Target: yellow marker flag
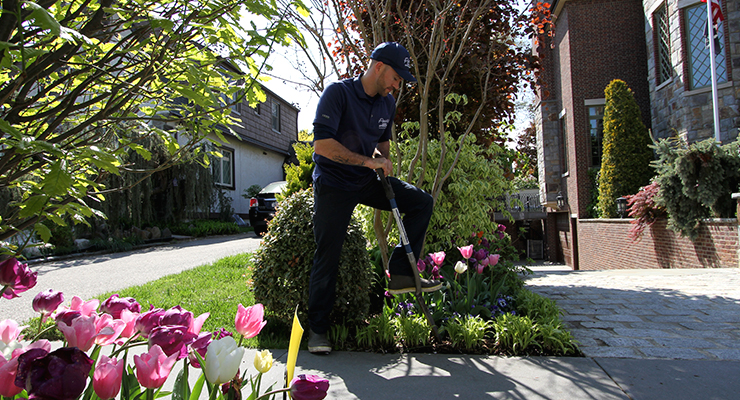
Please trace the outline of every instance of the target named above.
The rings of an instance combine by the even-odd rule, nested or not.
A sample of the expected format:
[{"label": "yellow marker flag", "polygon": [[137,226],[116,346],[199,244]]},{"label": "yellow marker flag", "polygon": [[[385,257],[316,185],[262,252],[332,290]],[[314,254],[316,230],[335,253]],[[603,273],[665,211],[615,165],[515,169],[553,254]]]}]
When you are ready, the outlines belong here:
[{"label": "yellow marker flag", "polygon": [[301,340],[304,330],[301,325],[297,315],[297,308],[296,306],[292,327],[287,361],[286,376],[286,387],[288,387],[293,378],[299,349]]}]

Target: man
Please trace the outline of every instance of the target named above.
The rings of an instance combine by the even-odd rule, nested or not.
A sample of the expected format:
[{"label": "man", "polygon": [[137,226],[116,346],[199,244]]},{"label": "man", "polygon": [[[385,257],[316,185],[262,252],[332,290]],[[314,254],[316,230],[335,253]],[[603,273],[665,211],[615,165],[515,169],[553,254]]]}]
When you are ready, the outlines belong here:
[{"label": "man", "polygon": [[[404,214],[404,223],[413,252],[418,258],[432,211],[433,201],[430,195],[414,186],[391,177],[392,164],[389,158],[391,131],[395,113],[395,98],[389,93],[399,89],[402,80],[417,82],[409,70],[409,52],[396,42],[387,42],[376,47],[372,53],[369,67],[362,75],[331,84],[324,91],[319,102],[314,123],[314,160],[316,164],[313,174],[314,186],[314,234],[317,247],[310,279],[309,298],[309,352],[327,355],[332,349],[326,335],[329,328],[329,317],[334,303],[340,253],[352,213],[358,203],[385,210],[391,209],[375,170],[382,169],[394,190],[399,211]],[[390,282],[388,291],[394,295],[416,291],[413,272],[403,247],[399,245],[394,251],[389,262]],[[422,279],[422,291],[429,292],[441,289],[441,282]]]}]

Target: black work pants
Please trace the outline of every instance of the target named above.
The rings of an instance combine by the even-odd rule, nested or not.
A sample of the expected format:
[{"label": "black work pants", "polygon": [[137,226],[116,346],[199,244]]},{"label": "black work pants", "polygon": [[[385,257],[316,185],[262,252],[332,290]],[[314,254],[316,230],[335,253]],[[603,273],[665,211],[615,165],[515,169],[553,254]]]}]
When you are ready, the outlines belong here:
[{"label": "black work pants", "polygon": [[[316,244],[316,250],[310,278],[308,313],[310,328],[317,333],[325,333],[329,327],[329,318],[335,299],[335,292],[341,250],[352,214],[357,205],[361,204],[386,211],[390,210],[390,203],[386,196],[380,180],[374,179],[359,190],[349,191],[315,182],[314,187],[314,236]],[[428,193],[414,186],[393,177],[388,178],[393,189],[398,207],[403,216],[403,222],[413,252],[417,259],[422,248],[425,234],[433,209],[433,199]],[[399,244],[394,250],[389,261],[389,270],[391,275],[412,275],[412,270],[403,246]]]}]

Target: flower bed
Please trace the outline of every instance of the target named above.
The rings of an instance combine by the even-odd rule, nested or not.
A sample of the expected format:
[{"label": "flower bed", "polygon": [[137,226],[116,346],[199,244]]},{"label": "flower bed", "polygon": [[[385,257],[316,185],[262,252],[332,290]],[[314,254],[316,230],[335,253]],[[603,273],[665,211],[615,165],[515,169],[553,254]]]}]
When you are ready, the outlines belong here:
[{"label": "flower bed", "polygon": [[[239,344],[229,331],[206,332],[201,329],[209,313],[197,316],[179,306],[166,309],[152,307],[143,313],[140,304],[133,298],[114,295],[102,302],[96,299],[86,301],[74,295],[68,306],[62,306],[64,295],[51,289],[40,293],[34,298],[33,309],[41,315],[39,327],[31,341],[21,336],[22,327],[14,320],[0,320],[0,395],[5,398],[102,399],[153,399],[168,395],[181,399],[198,398],[205,387],[211,398],[241,399],[248,385],[251,399],[269,398],[277,393],[289,391],[294,399],[320,399],[326,396],[329,381],[314,376],[299,375],[285,388],[261,392],[261,376],[272,368],[273,359],[269,351],[257,352],[254,362],[256,375],[247,377],[248,371],[238,372],[245,350],[241,345],[242,339],[256,337],[265,326],[264,309],[260,303],[246,308],[239,304],[234,321]],[[0,263],[0,281],[2,298],[11,299],[36,286],[37,274],[12,257]],[[44,320],[54,317],[56,327],[64,336],[63,347],[52,351],[51,342],[39,338]],[[162,387],[179,359],[183,364],[171,393],[162,392]],[[191,367],[201,373],[192,389],[187,383]],[[129,357],[129,350],[138,346],[148,346],[146,352]],[[107,354],[100,354],[104,347]]]}]

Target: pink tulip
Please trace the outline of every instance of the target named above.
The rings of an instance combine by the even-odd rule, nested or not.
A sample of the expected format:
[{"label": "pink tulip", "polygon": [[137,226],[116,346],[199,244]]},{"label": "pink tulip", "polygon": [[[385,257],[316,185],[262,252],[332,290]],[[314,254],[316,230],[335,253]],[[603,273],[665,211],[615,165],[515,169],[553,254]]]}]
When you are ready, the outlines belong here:
[{"label": "pink tulip", "polygon": [[105,346],[114,343],[118,338],[127,324],[123,321],[114,319],[112,315],[108,314],[104,314],[95,320],[96,337],[94,341],[96,345]]},{"label": "pink tulip", "polygon": [[34,297],[32,304],[33,310],[42,314],[42,322],[45,322],[49,315],[55,311],[64,300],[63,293],[52,289],[47,290],[39,293]]},{"label": "pink tulip", "polygon": [[256,336],[262,329],[266,325],[266,321],[263,320],[264,314],[264,306],[259,303],[246,308],[241,304],[239,304],[235,320],[236,331],[247,339]]},{"label": "pink tulip", "polygon": [[136,374],[138,382],[145,388],[154,389],[161,387],[164,384],[170,373],[172,368],[177,360],[178,354],[174,354],[169,357],[167,357],[158,345],[154,345],[150,349],[148,353],[134,356],[134,363],[136,367]]},{"label": "pink tulip", "polygon": [[124,361],[114,358],[110,359],[105,355],[101,355],[93,374],[93,388],[98,397],[104,400],[115,398],[119,392],[121,388],[124,366]]},{"label": "pink tulip", "polygon": [[8,319],[0,321],[0,340],[7,345],[16,340],[17,340],[24,327],[19,326],[17,322],[11,319]]},{"label": "pink tulip", "polygon": [[444,251],[442,251],[435,253],[431,253],[430,255],[434,264],[437,266],[441,266],[444,261],[446,254]]},{"label": "pink tulip", "polygon": [[198,335],[199,334],[206,319],[209,317],[210,313],[207,312],[202,314],[197,317],[192,319],[189,327],[188,332]]},{"label": "pink tulip", "polygon": [[58,329],[62,332],[66,339],[69,347],[76,347],[85,352],[91,348],[95,342],[95,339],[98,334],[95,323],[97,318],[97,315],[89,316],[84,316],[84,315],[74,319],[71,326],[63,322],[57,322]]},{"label": "pink tulip", "polygon": [[132,312],[126,309],[121,311],[119,320],[123,321],[125,325],[119,337],[124,338],[131,338],[136,332],[136,320],[140,314]]},{"label": "pink tulip", "polygon": [[33,272],[28,268],[27,264],[22,264],[15,258],[11,258],[0,262],[0,285],[3,298],[12,299],[18,297],[18,293],[24,292],[34,287],[37,282],[37,272]]},{"label": "pink tulip", "polygon": [[100,303],[99,299],[93,299],[86,302],[77,296],[73,296],[69,310],[78,311],[84,316],[89,316],[95,313]]},{"label": "pink tulip", "polygon": [[17,371],[18,363],[17,357],[13,357],[9,362],[4,357],[0,356],[0,396],[11,398],[20,393],[23,389],[14,384]]},{"label": "pink tulip", "polygon": [[476,271],[478,274],[482,274],[484,269],[486,265],[482,263],[479,262],[476,266]]},{"label": "pink tulip", "polygon": [[498,254],[493,254],[488,256],[489,265],[491,266],[495,266],[499,261],[500,255]]},{"label": "pink tulip", "polygon": [[473,252],[473,245],[470,245],[462,247],[458,247],[459,251],[461,252],[462,256],[466,261],[468,259],[472,256]]}]

